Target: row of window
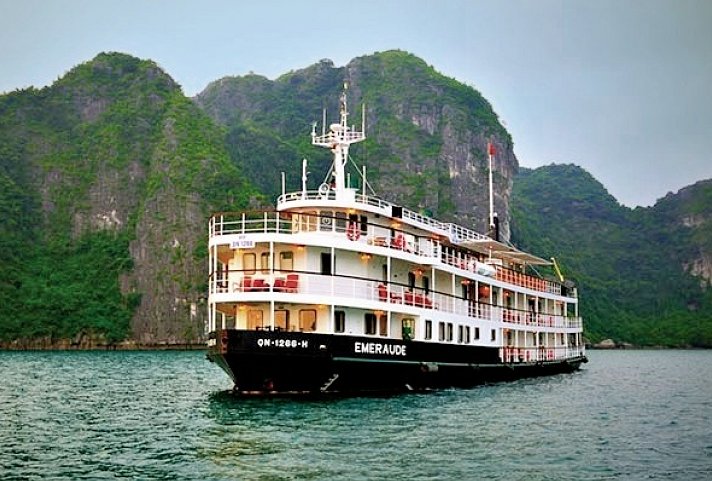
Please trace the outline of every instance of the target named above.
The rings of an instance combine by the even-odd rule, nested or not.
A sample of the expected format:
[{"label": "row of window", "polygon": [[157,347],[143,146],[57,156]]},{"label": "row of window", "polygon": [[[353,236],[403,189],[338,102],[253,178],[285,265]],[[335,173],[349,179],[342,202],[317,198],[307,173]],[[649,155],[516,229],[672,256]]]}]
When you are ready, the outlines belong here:
[{"label": "row of window", "polygon": [[[255,253],[244,253],[242,260],[243,269],[246,274],[255,274],[257,270],[257,257]],[[293,271],[293,251],[283,251],[279,253],[279,265],[275,266],[278,270]],[[262,273],[269,273],[271,267],[270,265],[269,252],[264,252],[260,254],[260,269]]]},{"label": "row of window", "polygon": [[[290,319],[290,311],[278,309],[274,311],[274,322],[275,328],[285,330],[316,331],[317,325],[317,311],[313,309],[303,309],[298,311],[298,323],[293,323]],[[258,329],[266,327],[264,316],[264,311],[260,310],[248,310],[247,315],[247,329],[252,330]]]},{"label": "row of window", "polygon": [[[472,331],[470,326],[458,325],[458,331],[457,342],[467,344],[480,339],[480,328],[475,326]],[[442,342],[453,342],[454,338],[454,327],[453,323],[440,321],[438,324],[438,340]],[[427,341],[433,338],[433,322],[430,320],[425,320],[425,333],[424,337]],[[496,329],[491,329],[490,337],[492,342],[496,342]]]}]

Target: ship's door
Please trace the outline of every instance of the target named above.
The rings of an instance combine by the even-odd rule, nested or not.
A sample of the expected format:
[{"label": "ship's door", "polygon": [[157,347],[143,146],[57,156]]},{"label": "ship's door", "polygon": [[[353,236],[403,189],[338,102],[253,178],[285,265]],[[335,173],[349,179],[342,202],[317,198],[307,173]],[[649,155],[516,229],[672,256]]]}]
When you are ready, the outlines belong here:
[{"label": "ship's door", "polygon": [[332,275],[332,257],[330,253],[321,253],[321,275]]},{"label": "ship's door", "polygon": [[477,312],[477,307],[478,297],[475,282],[470,282],[467,286],[467,298],[469,306],[469,312],[470,316],[475,316]]}]

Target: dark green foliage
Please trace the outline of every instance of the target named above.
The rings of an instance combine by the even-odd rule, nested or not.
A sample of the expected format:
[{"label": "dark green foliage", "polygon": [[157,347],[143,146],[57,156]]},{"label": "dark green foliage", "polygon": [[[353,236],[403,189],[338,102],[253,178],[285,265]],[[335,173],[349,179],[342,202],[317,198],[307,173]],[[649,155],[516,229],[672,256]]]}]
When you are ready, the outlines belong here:
[{"label": "dark green foliage", "polygon": [[118,283],[119,275],[131,269],[132,262],[128,249],[128,238],[108,231],[85,235],[70,245],[52,242],[44,246],[31,246],[23,282],[17,293],[22,302],[21,309],[9,315],[3,308],[3,320],[0,324],[0,339],[28,338],[49,337],[53,339],[73,338],[82,333],[103,335],[110,344],[125,339],[129,333],[129,324],[136,301],[136,294],[125,296],[121,294]]},{"label": "dark green foliage", "polygon": [[[577,282],[580,291],[582,313],[585,318],[588,337],[593,343],[606,338],[643,345],[712,345],[712,296],[700,286],[700,280],[689,274],[683,267],[694,252],[693,243],[698,233],[681,225],[680,217],[690,209],[673,198],[661,200],[654,208],[630,210],[618,204],[597,181],[581,168],[571,165],[553,165],[533,170],[522,169],[515,180],[511,203],[513,240],[521,247],[542,255],[553,255],[560,261],[565,275]],[[694,196],[704,200],[690,202],[700,212],[710,212],[712,203],[704,204],[708,191]]]},{"label": "dark green foliage", "polygon": [[[367,169],[369,181],[380,195],[392,201],[418,208],[425,208],[446,219],[455,214],[448,167],[440,160],[444,125],[461,134],[474,130],[483,135],[494,135],[511,145],[511,139],[489,104],[476,90],[440,74],[418,57],[402,51],[388,51],[354,59],[347,67],[337,68],[327,59],[307,68],[283,75],[273,82],[256,75],[223,79],[213,83],[196,98],[196,102],[213,118],[228,128],[228,149],[230,156],[270,200],[280,194],[280,171],[287,172],[287,189],[300,188],[299,166],[302,158],[309,159],[310,188],[316,189],[331,162],[330,152],[310,146],[309,134],[314,120],[321,124],[323,108],[329,112],[327,124],[338,120],[338,102],[345,80],[351,84],[347,92],[351,124],[361,125],[361,102],[367,105],[367,141],[354,147],[352,153]],[[432,125],[427,128],[413,124],[412,115],[432,117]],[[351,166],[352,187],[361,188],[360,173]]]},{"label": "dark green foliage", "polygon": [[[243,208],[258,195],[228,156],[225,147],[225,132],[199,110],[153,62],[109,52],[75,68],[51,86],[40,90],[31,89],[0,96],[0,341],[41,338],[74,339],[81,334],[102,337],[110,344],[131,337],[131,321],[145,294],[136,289],[129,244],[141,235],[164,245],[173,245],[160,236],[183,237],[187,225],[191,231],[201,246],[188,252],[182,244],[169,249],[165,277],[179,286],[184,297],[193,299],[202,293],[192,291],[200,281],[176,273],[194,272],[208,252],[203,240],[205,222],[211,211]],[[147,215],[153,218],[170,217],[159,232],[137,233],[138,222]],[[111,226],[96,224],[96,219],[113,209],[129,218]],[[161,258],[160,246],[145,245],[156,250],[149,254]],[[102,207],[98,214],[91,210],[99,203]],[[157,204],[165,210],[157,213]]]}]

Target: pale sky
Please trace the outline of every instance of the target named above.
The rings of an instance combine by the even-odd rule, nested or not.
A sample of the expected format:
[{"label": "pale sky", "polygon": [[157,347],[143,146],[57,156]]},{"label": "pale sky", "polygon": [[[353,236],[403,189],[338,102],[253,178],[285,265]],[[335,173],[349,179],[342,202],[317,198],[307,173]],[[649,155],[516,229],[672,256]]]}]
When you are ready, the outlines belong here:
[{"label": "pale sky", "polygon": [[353,58],[390,49],[406,50],[420,57],[443,74],[475,87],[488,99],[512,135],[520,164],[528,168],[554,163],[575,163],[590,171],[623,205],[650,205],[667,193],[712,176],[712,0],[431,0],[282,1],[76,0],[0,0],[0,92],[49,85],[77,64],[90,60],[101,51],[120,51],[157,62],[192,96],[220,77],[255,72],[272,79],[328,57],[341,67]]}]

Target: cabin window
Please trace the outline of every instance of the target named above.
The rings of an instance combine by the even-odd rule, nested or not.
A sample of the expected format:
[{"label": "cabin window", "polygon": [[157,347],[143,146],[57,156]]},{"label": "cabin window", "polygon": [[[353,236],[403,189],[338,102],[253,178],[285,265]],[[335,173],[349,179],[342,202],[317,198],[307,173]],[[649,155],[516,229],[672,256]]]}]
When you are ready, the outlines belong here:
[{"label": "cabin window", "polygon": [[275,310],[274,319],[275,325],[275,329],[280,330],[289,330],[290,327],[289,322],[289,310],[278,309],[280,310]]},{"label": "cabin window", "polygon": [[454,335],[453,328],[453,323],[448,323],[447,326],[447,341],[449,342],[453,341],[453,333]]},{"label": "cabin window", "polygon": [[255,274],[256,270],[256,255],[253,253],[244,253],[243,256],[243,269],[246,274]]},{"label": "cabin window", "polygon": [[345,311],[338,310],[334,312],[334,332],[341,333],[345,332]]},{"label": "cabin window", "polygon": [[311,211],[301,215],[301,231],[315,231],[317,227],[316,223],[317,223],[317,211]]},{"label": "cabin window", "polygon": [[280,254],[280,270],[287,271],[292,271],[294,266],[293,265],[293,251],[281,251]]},{"label": "cabin window", "polygon": [[465,326],[464,331],[464,338],[463,342],[469,344],[470,342],[470,335],[471,331],[470,326]]},{"label": "cabin window", "polygon": [[444,341],[445,339],[445,323],[443,322],[439,322],[438,327],[438,337],[439,341]]},{"label": "cabin window", "polygon": [[316,331],[317,325],[316,326],[317,319],[317,315],[316,310],[310,309],[303,309],[299,311],[299,327],[301,331]]},{"label": "cabin window", "polygon": [[376,315],[373,313],[365,313],[364,318],[364,333],[368,335],[376,335],[376,329],[377,325],[376,320]]},{"label": "cabin window", "polygon": [[247,330],[255,330],[260,329],[264,327],[263,322],[263,310],[248,310],[247,315]]},{"label": "cabin window", "polygon": [[363,215],[361,216],[360,217],[360,226],[361,234],[365,236],[366,235],[367,235],[368,224],[368,220],[367,216]]},{"label": "cabin window", "polygon": [[479,327],[475,327],[474,330],[474,340],[479,340],[480,338],[480,329]]},{"label": "cabin window", "polygon": [[491,331],[491,340],[492,342],[496,341],[496,331],[497,330],[493,329]]},{"label": "cabin window", "polygon": [[432,321],[430,320],[426,320],[425,323],[425,329],[424,338],[427,340],[432,339]]},{"label": "cabin window", "polygon": [[319,228],[322,231],[332,231],[333,225],[333,217],[334,213],[331,211],[320,211],[320,215]]},{"label": "cabin window", "polygon": [[331,253],[321,253],[321,275],[332,275],[332,258]]},{"label": "cabin window", "polygon": [[346,228],[346,213],[342,212],[336,212],[335,217],[336,217],[335,222],[336,220],[336,231],[339,232],[345,232]]},{"label": "cabin window", "polygon": [[464,334],[464,330],[462,325],[459,325],[458,328],[458,343],[462,343],[463,342]]},{"label": "cabin window", "polygon": [[462,299],[468,300],[468,284],[464,283],[462,285],[461,283],[462,291]]},{"label": "cabin window", "polygon": [[422,280],[424,292],[426,295],[430,293],[430,281],[429,277],[425,276],[423,276]]},{"label": "cabin window", "polygon": [[408,287],[410,291],[413,291],[415,287],[416,277],[415,273],[413,272],[409,272],[408,275]]},{"label": "cabin window", "polygon": [[381,314],[378,319],[379,323],[379,335],[382,336],[387,336],[388,334],[388,318],[386,314]]},{"label": "cabin window", "polygon": [[264,252],[260,254],[261,263],[261,269],[262,273],[269,273],[271,268],[270,263],[270,257],[269,252]]}]

